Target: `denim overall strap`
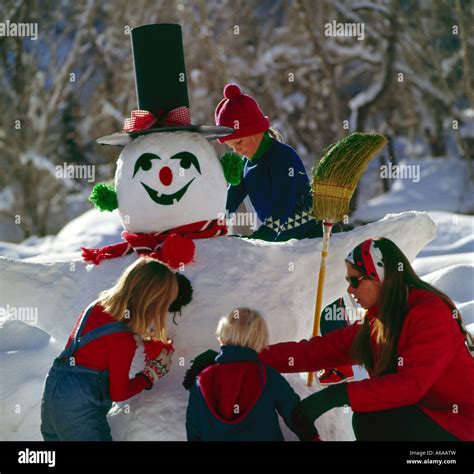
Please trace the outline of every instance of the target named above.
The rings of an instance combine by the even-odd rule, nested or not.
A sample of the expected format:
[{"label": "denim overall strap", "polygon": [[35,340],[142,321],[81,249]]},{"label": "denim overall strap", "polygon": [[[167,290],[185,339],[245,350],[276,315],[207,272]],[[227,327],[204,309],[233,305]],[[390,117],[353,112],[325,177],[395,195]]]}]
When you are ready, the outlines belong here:
[{"label": "denim overall strap", "polygon": [[111,334],[122,332],[129,332],[129,330],[125,323],[121,322],[113,322],[106,324],[86,333],[84,336],[78,337],[76,341],[68,347],[69,348],[74,345],[74,351],[65,350],[60,356],[55,359],[54,366],[55,370],[65,370],[79,373],[96,374],[94,375],[101,374],[106,377],[108,376],[108,370],[97,370],[81,366],[71,362],[76,351],[88,343],[92,341]]},{"label": "denim overall strap", "polygon": [[108,323],[92,330],[88,332],[83,336],[78,337],[75,348],[76,352],[77,350],[93,340],[112,334],[122,332],[129,332],[129,330],[125,323],[116,321],[116,322]]},{"label": "denim overall strap", "polygon": [[82,333],[86,323],[90,315],[96,304],[95,300],[86,308],[79,324],[78,325],[73,337],[73,340],[76,341],[77,339]]},{"label": "denim overall strap", "polygon": [[58,358],[65,359],[69,359],[75,352],[77,348],[77,340],[80,334],[81,334],[86,322],[96,303],[95,300],[85,309],[81,318],[77,326],[75,333],[73,334],[73,338],[70,345],[62,351]]}]

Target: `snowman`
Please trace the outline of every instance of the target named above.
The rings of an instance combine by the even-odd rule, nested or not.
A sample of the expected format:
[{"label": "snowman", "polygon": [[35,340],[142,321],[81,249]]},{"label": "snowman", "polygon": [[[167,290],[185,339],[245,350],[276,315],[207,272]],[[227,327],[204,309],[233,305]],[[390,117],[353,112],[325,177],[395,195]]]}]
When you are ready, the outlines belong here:
[{"label": "snowman", "polygon": [[[191,124],[181,28],[175,24],[151,24],[132,29],[131,34],[138,107],[124,123],[123,131],[97,139],[99,144],[124,146],[117,162],[114,187],[101,183],[94,187],[90,199],[98,209],[110,211],[117,209],[125,230],[122,234],[123,242],[98,249],[82,249],[84,261],[99,264],[103,259],[117,258],[133,252],[149,255],[167,263],[173,269],[181,268],[195,259],[194,239],[217,237],[227,233],[224,217],[227,192],[227,186],[223,167],[209,141],[232,133],[232,128]],[[189,281],[179,273],[181,304],[188,304],[181,299],[183,287],[190,291]]]}]

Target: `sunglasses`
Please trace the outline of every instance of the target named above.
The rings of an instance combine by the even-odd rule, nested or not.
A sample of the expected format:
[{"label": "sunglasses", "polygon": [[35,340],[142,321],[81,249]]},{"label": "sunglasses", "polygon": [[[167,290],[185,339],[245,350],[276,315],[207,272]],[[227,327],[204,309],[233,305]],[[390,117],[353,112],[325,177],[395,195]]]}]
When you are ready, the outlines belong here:
[{"label": "sunglasses", "polygon": [[360,283],[360,281],[364,279],[368,279],[368,277],[367,277],[363,275],[359,276],[345,276],[346,281],[350,284],[350,286],[356,289],[359,287]]}]

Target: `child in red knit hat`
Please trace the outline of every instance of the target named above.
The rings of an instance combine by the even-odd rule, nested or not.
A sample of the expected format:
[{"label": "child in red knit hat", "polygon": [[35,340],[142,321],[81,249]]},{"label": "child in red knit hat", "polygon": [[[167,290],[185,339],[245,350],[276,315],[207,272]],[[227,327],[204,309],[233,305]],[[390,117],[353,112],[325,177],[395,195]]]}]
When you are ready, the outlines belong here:
[{"label": "child in red knit hat", "polygon": [[[265,116],[255,99],[244,93],[236,84],[227,84],[224,90],[224,97],[216,108],[215,115],[215,124],[233,128],[235,133],[218,139],[221,143],[225,143],[244,156],[245,163],[241,183],[228,187],[227,210],[231,213],[235,212],[245,198],[249,196],[252,204],[262,224],[250,237],[271,241],[284,241],[294,238],[306,238],[319,237],[323,234],[321,226],[311,215],[312,201],[309,180],[302,162],[295,150],[281,142],[281,136],[271,128],[269,118]],[[318,376],[322,385],[326,385],[351,380],[353,376],[352,367],[340,367],[323,371]],[[340,327],[339,322],[323,325],[328,332]],[[335,226],[333,233],[352,228],[349,226]],[[343,328],[347,324],[342,322]]]},{"label": "child in red knit hat", "polygon": [[226,209],[233,214],[248,195],[262,225],[250,237],[270,241],[286,241],[293,238],[301,238],[317,237],[322,235],[321,225],[311,216],[312,200],[309,180],[302,161],[294,149],[280,142],[281,136],[270,127],[269,117],[265,116],[254,98],[242,92],[236,84],[227,84],[224,90],[224,97],[215,109],[215,119],[216,125],[234,128],[234,133],[218,139],[222,143],[226,143],[236,152],[244,156],[244,165],[242,178],[239,184],[229,186]]}]

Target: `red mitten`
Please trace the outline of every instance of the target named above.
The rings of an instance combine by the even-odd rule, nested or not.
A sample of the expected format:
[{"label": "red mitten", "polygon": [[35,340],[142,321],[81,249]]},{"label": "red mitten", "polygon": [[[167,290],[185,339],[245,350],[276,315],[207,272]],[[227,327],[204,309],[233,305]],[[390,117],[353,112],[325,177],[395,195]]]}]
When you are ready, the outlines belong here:
[{"label": "red mitten", "polygon": [[171,364],[172,355],[173,349],[169,350],[163,346],[161,353],[154,359],[150,359],[146,361],[145,366],[143,370],[138,373],[146,377],[150,384],[149,389],[161,378],[169,372]]},{"label": "red mitten", "polygon": [[174,352],[174,347],[173,349],[172,341],[165,343],[159,340],[157,341],[145,341],[143,342],[145,357],[145,363],[149,362],[148,361],[156,359],[160,354],[164,347],[169,352]]}]

